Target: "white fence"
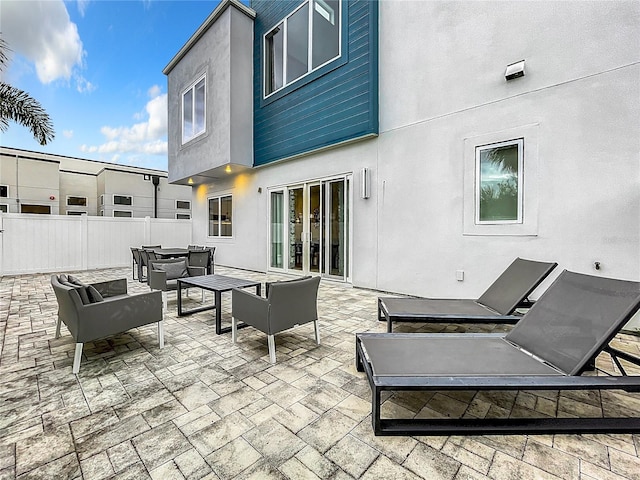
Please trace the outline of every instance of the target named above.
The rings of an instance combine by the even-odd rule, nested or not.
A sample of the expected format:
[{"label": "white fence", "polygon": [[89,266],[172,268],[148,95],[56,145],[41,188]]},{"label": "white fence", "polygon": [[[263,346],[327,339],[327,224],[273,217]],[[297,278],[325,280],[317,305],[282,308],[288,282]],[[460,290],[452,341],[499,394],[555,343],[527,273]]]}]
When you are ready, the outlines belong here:
[{"label": "white fence", "polygon": [[160,244],[164,247],[185,247],[192,242],[192,224],[190,220],[139,218],[119,218],[92,216],[70,216],[0,213],[0,275],[14,275],[32,273],[85,270],[126,266],[131,264],[131,246],[152,245]]}]

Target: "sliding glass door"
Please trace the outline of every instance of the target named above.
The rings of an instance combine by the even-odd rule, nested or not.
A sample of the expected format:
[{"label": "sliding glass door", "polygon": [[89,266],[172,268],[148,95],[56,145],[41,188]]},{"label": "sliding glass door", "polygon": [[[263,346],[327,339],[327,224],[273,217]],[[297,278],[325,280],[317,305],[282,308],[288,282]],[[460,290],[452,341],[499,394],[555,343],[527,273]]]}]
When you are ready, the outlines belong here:
[{"label": "sliding glass door", "polygon": [[349,275],[349,217],[350,177],[346,176],[338,178],[312,182],[270,190],[270,269],[306,274],[320,275],[346,281]]}]

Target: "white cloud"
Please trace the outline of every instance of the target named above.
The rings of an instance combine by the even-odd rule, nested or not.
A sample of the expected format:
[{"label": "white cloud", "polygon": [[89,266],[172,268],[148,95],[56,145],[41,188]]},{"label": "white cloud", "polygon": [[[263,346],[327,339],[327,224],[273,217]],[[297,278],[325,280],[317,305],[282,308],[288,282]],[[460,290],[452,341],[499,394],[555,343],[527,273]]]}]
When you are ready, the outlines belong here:
[{"label": "white cloud", "polygon": [[10,49],[34,62],[39,80],[46,85],[58,79],[71,80],[75,68],[82,68],[84,55],[83,46],[76,24],[71,21],[63,0],[36,0],[32,1],[2,0],[2,18],[1,27],[3,36]]},{"label": "white cloud", "polygon": [[[167,94],[160,94],[159,89],[152,88],[148,92],[157,94],[146,105],[146,120],[129,126],[121,126],[117,127],[103,126],[100,131],[104,135],[106,142],[100,145],[84,145],[80,147],[82,152],[87,153],[112,154],[135,153],[149,155],[165,155],[167,151]],[[134,118],[140,117],[137,114]]]},{"label": "white cloud", "polygon": [[72,138],[74,133],[73,130],[63,130],[63,136],[66,138]]}]

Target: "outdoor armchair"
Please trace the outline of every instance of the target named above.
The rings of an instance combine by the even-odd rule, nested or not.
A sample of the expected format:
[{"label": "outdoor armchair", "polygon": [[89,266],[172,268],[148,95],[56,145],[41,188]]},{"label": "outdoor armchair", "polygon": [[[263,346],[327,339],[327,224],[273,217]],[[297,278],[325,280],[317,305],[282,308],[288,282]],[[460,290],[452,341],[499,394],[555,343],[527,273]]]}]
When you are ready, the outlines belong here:
[{"label": "outdoor armchair", "polygon": [[127,279],[121,279],[86,285],[74,277],[62,274],[51,276],[51,284],[58,302],[58,318],[55,339],[60,337],[61,322],[64,322],[76,343],[72,373],[78,374],[84,344],[104,337],[114,335],[138,327],[158,322],[158,335],[160,348],[164,347],[162,298],[160,292],[152,292],[133,295],[127,295]]},{"label": "outdoor armchair", "polygon": [[317,296],[320,277],[304,277],[304,278],[267,284],[267,299],[240,289],[232,289],[232,341],[236,344],[237,336],[238,320],[267,334],[269,355],[271,363],[276,363],[274,335],[290,328],[310,322],[314,323],[316,344],[320,345],[320,339],[317,309]]},{"label": "outdoor armchair", "polygon": [[172,291],[177,291],[177,280],[184,277],[206,275],[206,268],[198,266],[189,266],[186,258],[173,258],[175,259],[157,260],[151,260],[148,269],[148,281],[149,285],[152,290],[160,290],[162,293],[162,299],[165,310],[167,307],[167,292]]}]

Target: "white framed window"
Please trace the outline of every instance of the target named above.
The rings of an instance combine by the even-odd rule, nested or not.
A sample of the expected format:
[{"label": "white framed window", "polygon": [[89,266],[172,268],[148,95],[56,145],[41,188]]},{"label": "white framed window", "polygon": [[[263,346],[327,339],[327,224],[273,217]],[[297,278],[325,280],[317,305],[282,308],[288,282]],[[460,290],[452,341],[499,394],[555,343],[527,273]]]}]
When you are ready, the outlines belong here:
[{"label": "white framed window", "polygon": [[189,214],[181,213],[177,213],[176,215],[176,219],[190,220],[191,219],[191,215]]},{"label": "white framed window", "polygon": [[475,223],[479,225],[485,224],[523,223],[523,163],[524,139],[520,138],[476,147],[475,158]]},{"label": "white framed window", "polygon": [[[535,123],[512,127],[507,127],[501,122],[496,122],[495,130],[464,138],[463,224],[463,235],[480,236],[538,236],[539,200],[539,124]],[[482,187],[492,187],[493,198],[487,203],[481,201],[489,199],[489,188],[482,194]]]},{"label": "white framed window", "polygon": [[265,34],[263,42],[264,56],[264,94],[265,98],[341,56],[341,0],[309,0],[300,6]]},{"label": "white framed window", "polygon": [[67,211],[66,213],[67,215],[78,216],[83,215],[87,215],[87,212],[85,211]]},{"label": "white framed window", "polygon": [[126,195],[120,195],[114,194],[113,197],[113,205],[124,205],[129,206],[133,205],[133,200],[132,196]]},{"label": "white framed window", "polygon": [[5,198],[7,198],[9,195],[9,187],[6,185],[0,185],[0,197]]},{"label": "white framed window", "polygon": [[204,75],[185,90],[182,95],[182,144],[186,143],[192,139],[204,133],[206,129],[206,75]]},{"label": "white framed window", "polygon": [[7,213],[8,213],[8,204],[0,204],[0,212]]},{"label": "white framed window", "polygon": [[126,218],[134,217],[133,216],[132,211],[120,210],[114,210],[113,213],[113,217]]},{"label": "white framed window", "polygon": [[176,200],[176,209],[181,209],[190,210],[191,208],[191,202],[189,201]]},{"label": "white framed window", "polygon": [[104,194],[101,194],[99,198],[99,204],[100,206],[104,206]]},{"label": "white framed window", "polygon": [[73,196],[67,196],[66,199],[66,205],[69,206],[82,206],[86,207],[88,203],[88,201],[87,197]]},{"label": "white framed window", "polygon": [[209,220],[208,233],[209,237],[231,237],[233,232],[232,227],[232,219],[233,215],[232,202],[232,195],[225,195],[227,196],[212,197],[208,199]]}]

